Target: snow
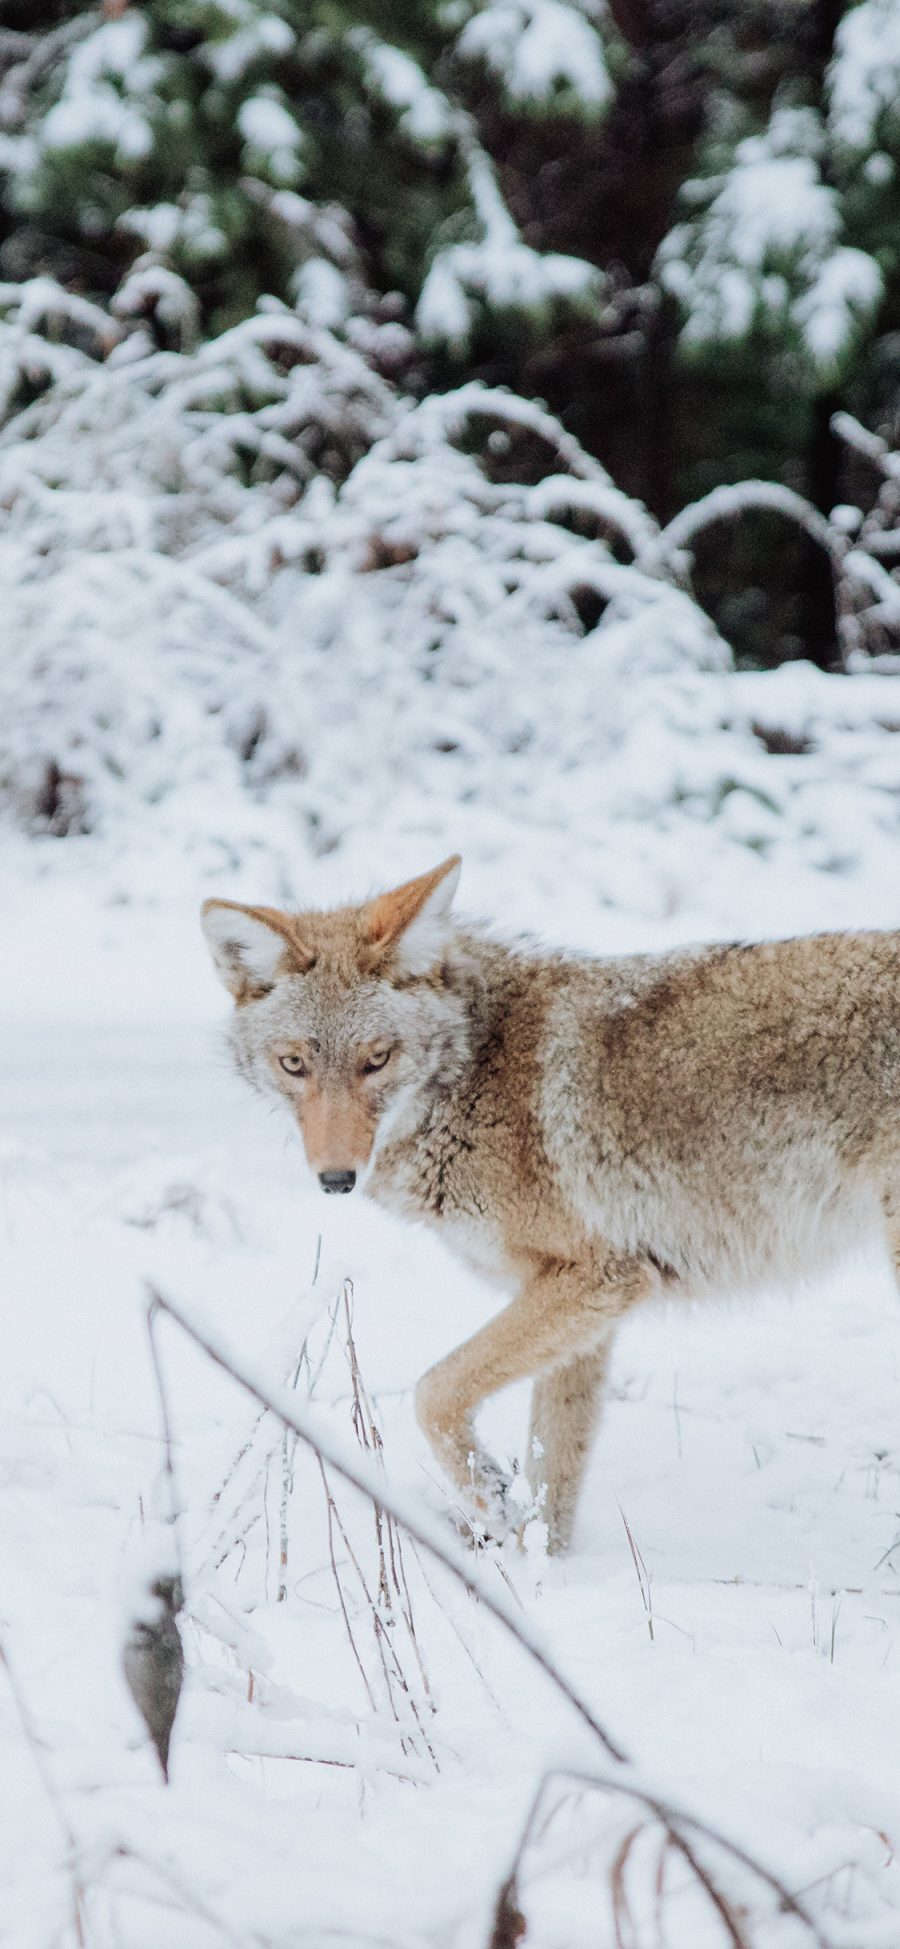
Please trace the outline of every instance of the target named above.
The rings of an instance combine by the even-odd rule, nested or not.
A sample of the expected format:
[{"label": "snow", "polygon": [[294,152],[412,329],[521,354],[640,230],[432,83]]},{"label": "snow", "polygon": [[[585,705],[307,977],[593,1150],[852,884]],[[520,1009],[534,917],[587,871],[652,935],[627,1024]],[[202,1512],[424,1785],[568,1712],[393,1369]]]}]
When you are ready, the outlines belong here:
[{"label": "snow", "polygon": [[824,371],[835,367],[844,349],[853,321],[873,317],[881,298],[883,286],[881,273],[874,259],[863,250],[841,246],[824,262],[815,280],[796,306],[796,317],[818,368]]},{"label": "snow", "polygon": [[287,54],[295,45],[295,35],[289,23],[276,14],[263,13],[251,0],[238,0],[226,8],[219,0],[219,17],[228,16],[228,31],[216,37],[205,35],[200,50],[200,57],[222,85],[231,86],[239,83],[248,70],[264,56],[277,56]]},{"label": "snow", "polygon": [[492,312],[521,313],[524,319],[546,331],[558,306],[599,317],[606,281],[602,273],[582,259],[559,253],[535,251],[524,243],[501,196],[490,159],[461,123],[458,132],[466,155],[470,192],[483,235],[478,242],[453,244],[437,251],[422,287],[416,309],[417,331],[426,344],[443,345],[458,357],[469,347],[481,306]]},{"label": "snow", "polygon": [[687,207],[708,196],[707,207],[676,226],[663,243],[657,261],[662,285],[677,298],[685,314],[681,340],[688,347],[713,340],[739,342],[756,329],[783,331],[785,320],[794,327],[810,361],[822,376],[833,373],[859,325],[872,316],[882,296],[882,276],[874,257],[841,244],[840,202],[837,191],[822,180],[818,169],[823,133],[812,110],[776,108],[765,134],[743,138],[736,146],[731,169],[711,185],[688,185]]},{"label": "snow", "polygon": [[458,356],[466,350],[472,338],[480,303],[492,312],[520,312],[547,323],[557,301],[574,304],[588,313],[595,309],[603,283],[602,276],[583,260],[557,253],[537,252],[516,239],[503,247],[479,243],[451,245],[440,252],[426,278],[416,308],[417,329],[426,344],[444,344]]},{"label": "snow", "polygon": [[131,232],[143,238],[149,248],[161,253],[168,252],[177,241],[182,222],[182,212],[178,205],[168,203],[161,203],[147,208],[133,207],[127,212],[125,226]]},{"label": "snow", "polygon": [[445,143],[454,133],[456,116],[446,96],[427,82],[419,63],[399,48],[379,40],[365,29],[357,28],[349,36],[350,43],[362,56],[369,84],[398,112],[398,127],[418,147]]},{"label": "snow", "polygon": [[[900,19],[894,0],[863,0],[845,12],[837,27],[833,57],[828,74],[829,104],[829,128],[839,144],[851,151],[869,151],[897,132],[897,104],[900,85]],[[890,156],[880,159],[892,168]]]},{"label": "snow", "polygon": [[286,106],[273,95],[263,95],[247,97],[239,106],[237,120],[240,131],[250,145],[263,152],[276,152],[281,149],[297,149],[301,139],[299,127]]},{"label": "snow", "polygon": [[[150,119],[137,108],[136,101],[146,96],[152,106],[155,88],[164,75],[164,62],[146,53],[147,27],[137,13],[126,13],[122,18],[105,21],[71,50],[61,97],[49,110],[41,123],[39,141],[44,150],[65,150],[94,141],[110,145],[119,164],[139,162],[149,154],[154,143]],[[121,85],[127,80],[129,99],[125,100]]]},{"label": "snow", "polygon": [[330,330],[337,330],[347,322],[350,302],[346,277],[342,271],[323,257],[312,257],[294,274],[292,295],[295,303],[313,325]]},{"label": "snow", "polygon": [[199,308],[195,295],[188,284],[173,271],[157,263],[150,254],[138,257],[114,296],[110,307],[117,318],[141,317],[151,313],[183,344],[188,345],[195,341],[199,328]]},{"label": "snow", "polygon": [[247,97],[240,105],[237,114],[237,125],[246,145],[249,166],[264,164],[277,188],[288,188],[298,180],[304,143],[302,133],[294,117],[274,90]]},{"label": "snow", "polygon": [[119,220],[123,229],[138,236],[150,250],[166,253],[177,248],[182,258],[197,266],[224,257],[228,249],[228,239],[215,221],[212,198],[204,192],[186,193],[180,205],[164,203],[145,208],[137,206],[128,209]]},{"label": "snow", "polygon": [[457,49],[462,58],[482,60],[502,78],[505,91],[515,102],[558,103],[559,89],[564,88],[581,108],[594,113],[609,106],[615,90],[606,63],[604,45],[595,25],[580,8],[557,0],[488,0],[471,15],[458,39]]},{"label": "snow", "polygon": [[[362,1381],[383,1436],[386,1494],[432,1529],[448,1502],[411,1410],[416,1377],[492,1312],[496,1299],[424,1234],[354,1200],[321,1199],[288,1132],[231,1074],[223,1047],[226,1006],[199,932],[201,897],[332,904],[463,853],[460,905],[500,929],[602,953],[846,925],[899,925],[900,677],[873,668],[842,678],[802,665],[741,674],[683,587],[655,525],[539,406],[476,384],[414,405],[321,324],[274,305],[195,352],[154,352],[75,300],[64,344],[40,336],[44,317],[66,325],[63,298],[45,284],[2,295],[0,378],[8,400],[40,350],[50,382],[0,433],[0,550],[5,626],[0,678],[0,881],[11,951],[0,964],[0,1226],[6,1306],[0,1497],[0,1939],[30,1949],[85,1940],[94,1949],[316,1943],[481,1949],[535,1790],[548,1767],[610,1778],[612,1762],[502,1624],[409,1543],[402,1554],[415,1641],[399,1598],[379,1594],[378,1540],[369,1507],[331,1472],[331,1519],[319,1469],[166,1319],[157,1320],[179,1507],[187,1674],[165,1786],[120,1671],[121,1645],[171,1540],[162,1423],[145,1322],[148,1281],[324,1431],[330,1450],[370,1473],[346,1349],[348,1301]],[[634,1775],[754,1851],[808,1902],[836,1949],[895,1949],[900,1911],[897,1669],[900,1320],[889,1267],[877,1252],[796,1295],[694,1312],[649,1311],[624,1326],[571,1557],[506,1547],[477,1573],[635,1761]],[[519,1889],[533,1949],[578,1949],[614,1938],[608,1885],[620,1851],[636,1928],[652,1941],[660,1830],[639,1834],[633,1802],[556,1777],[525,1855]],[[803,1933],[739,1867],[704,1848],[760,1949],[796,1949]],[[668,1941],[680,1949],[718,1949],[723,1931],[670,1852],[661,1881]],[[517,1391],[487,1408],[485,1433],[499,1454],[522,1454],[526,1401]],[[586,629],[575,598],[587,588],[601,613]]]}]

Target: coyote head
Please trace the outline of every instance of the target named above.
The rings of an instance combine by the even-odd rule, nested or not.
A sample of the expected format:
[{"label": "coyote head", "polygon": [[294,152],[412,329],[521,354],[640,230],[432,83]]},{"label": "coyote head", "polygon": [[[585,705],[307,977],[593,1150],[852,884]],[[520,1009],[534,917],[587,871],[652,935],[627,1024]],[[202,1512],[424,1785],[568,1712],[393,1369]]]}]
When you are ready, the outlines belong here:
[{"label": "coyote head", "polygon": [[466,1054],[466,1016],[463,1002],[451,984],[447,963],[453,946],[450,907],[461,864],[457,855],[427,874],[363,904],[325,912],[288,913],[215,899],[203,903],[202,922],[218,973],[236,1002],[230,1040],[239,1069],[254,1086],[282,1097],[299,1124],[309,1166],[327,1192],[350,1192],[388,1133],[414,1126],[424,1113],[431,1079],[455,1071]]}]

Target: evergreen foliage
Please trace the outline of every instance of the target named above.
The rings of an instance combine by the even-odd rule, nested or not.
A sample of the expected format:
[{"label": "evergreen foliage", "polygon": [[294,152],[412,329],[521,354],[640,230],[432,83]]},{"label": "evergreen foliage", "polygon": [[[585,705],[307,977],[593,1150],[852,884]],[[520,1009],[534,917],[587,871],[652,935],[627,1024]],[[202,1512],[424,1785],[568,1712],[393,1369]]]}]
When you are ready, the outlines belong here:
[{"label": "evergreen foliage", "polygon": [[[895,0],[702,0],[404,0],[389,12],[372,0],[113,0],[88,9],[73,0],[10,1],[0,33],[0,273],[11,285],[42,276],[147,328],[158,346],[182,351],[252,315],[262,298],[274,298],[354,347],[380,376],[419,396],[475,378],[544,401],[573,435],[662,520],[717,485],[761,475],[806,494],[822,512],[861,493],[857,467],[830,429],[835,408],[847,408],[892,447],[900,434],[900,30]],[[831,584],[819,554],[776,519],[737,527],[726,549],[699,546],[696,586],[740,656],[759,662],[806,653],[827,664],[838,649]]]}]

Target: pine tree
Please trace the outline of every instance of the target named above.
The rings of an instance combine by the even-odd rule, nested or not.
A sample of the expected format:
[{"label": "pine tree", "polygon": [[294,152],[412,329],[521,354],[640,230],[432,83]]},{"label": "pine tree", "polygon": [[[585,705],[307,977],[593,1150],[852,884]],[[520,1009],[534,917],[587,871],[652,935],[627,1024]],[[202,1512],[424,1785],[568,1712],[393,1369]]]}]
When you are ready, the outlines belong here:
[{"label": "pine tree", "polygon": [[[897,303],[897,235],[900,207],[890,143],[897,141],[895,102],[900,56],[895,53],[894,91],[891,95],[892,44],[898,42],[894,10],[873,0],[847,10],[824,2],[799,14],[794,56],[771,90],[746,86],[745,77],[714,90],[695,172],[682,186],[678,218],[658,251],[656,274],[677,310],[679,498],[690,498],[720,481],[758,475],[775,478],[806,494],[825,515],[852,490],[845,453],[831,431],[836,407],[883,413],[898,378],[890,323]],[[835,655],[835,622],[830,575],[820,556],[762,515],[699,562],[698,585],[739,651],[755,660],[807,652],[826,663]],[[762,579],[792,592],[773,613],[759,584]]]}]

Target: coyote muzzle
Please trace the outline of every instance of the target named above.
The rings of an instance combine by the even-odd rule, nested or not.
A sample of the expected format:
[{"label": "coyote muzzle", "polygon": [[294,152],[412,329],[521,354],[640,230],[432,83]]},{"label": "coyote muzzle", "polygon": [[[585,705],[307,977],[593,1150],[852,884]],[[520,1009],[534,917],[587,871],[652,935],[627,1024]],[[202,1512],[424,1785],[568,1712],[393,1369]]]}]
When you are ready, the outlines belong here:
[{"label": "coyote muzzle", "polygon": [[335,1089],[316,1085],[311,1079],[306,1084],[296,1112],[308,1164],[325,1192],[346,1194],[353,1190],[358,1177],[368,1164],[373,1146],[374,1128],[367,1106],[351,1088]]}]

